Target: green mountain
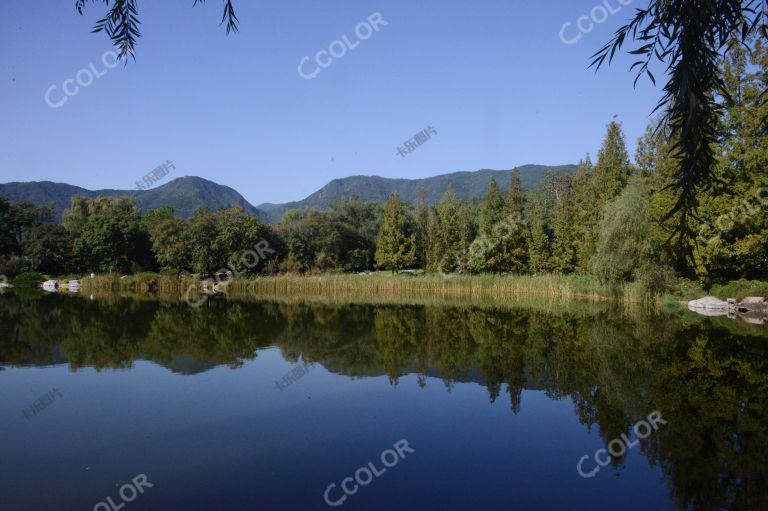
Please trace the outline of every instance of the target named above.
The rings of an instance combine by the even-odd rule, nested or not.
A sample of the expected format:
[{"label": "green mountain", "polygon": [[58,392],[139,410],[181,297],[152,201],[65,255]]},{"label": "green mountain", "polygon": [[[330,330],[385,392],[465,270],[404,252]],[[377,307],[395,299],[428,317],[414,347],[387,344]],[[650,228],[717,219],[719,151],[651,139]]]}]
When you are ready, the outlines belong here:
[{"label": "green mountain", "polygon": [[36,204],[55,204],[57,218],[61,220],[62,213],[70,205],[72,196],[79,195],[94,198],[100,195],[109,196],[136,196],[142,211],[172,206],[176,214],[183,218],[188,218],[201,207],[213,208],[239,206],[263,219],[268,217],[252,205],[233,189],[198,177],[181,177],[149,190],[90,190],[67,184],[47,181],[37,182],[13,182],[0,185],[0,195],[12,200],[28,200]]},{"label": "green mountain", "polygon": [[[450,184],[459,198],[467,200],[483,197],[487,190],[490,179],[494,177],[502,189],[508,187],[510,170],[481,170],[473,172],[459,172],[422,179],[396,179],[373,176],[353,176],[334,180],[303,200],[282,204],[263,204],[255,208],[234,189],[197,177],[181,177],[149,190],[91,190],[67,184],[47,181],[35,182],[13,182],[0,185],[0,195],[12,200],[28,200],[36,204],[56,204],[56,217],[60,220],[63,212],[70,204],[72,196],[79,195],[94,198],[100,195],[109,196],[136,196],[142,210],[146,211],[171,205],[178,216],[188,218],[201,207],[210,208],[238,206],[266,221],[277,223],[287,210],[304,208],[327,209],[333,203],[346,198],[356,196],[365,201],[386,201],[393,192],[397,191],[405,202],[415,202],[421,189],[425,189],[427,202],[434,203],[438,202]],[[534,188],[550,172],[570,173],[577,169],[575,165],[550,166],[527,165],[513,169],[520,172],[522,185],[526,189]]]},{"label": "green mountain", "polygon": [[[315,208],[321,210],[342,199],[356,196],[365,201],[386,201],[393,192],[398,192],[402,200],[409,202],[416,202],[420,188],[426,189],[426,199],[428,203],[437,203],[451,184],[458,197],[467,200],[483,197],[487,191],[489,182],[492,177],[496,179],[502,189],[509,185],[510,170],[480,170],[473,172],[458,172],[421,179],[397,179],[374,176],[354,176],[333,180],[322,188],[301,201],[279,204],[264,203],[257,207],[266,213],[271,222],[278,222],[286,211],[293,209]],[[535,165],[525,165],[514,169],[520,172],[522,186],[526,189],[534,188],[550,171],[570,173],[576,170],[576,165],[549,166]]]}]

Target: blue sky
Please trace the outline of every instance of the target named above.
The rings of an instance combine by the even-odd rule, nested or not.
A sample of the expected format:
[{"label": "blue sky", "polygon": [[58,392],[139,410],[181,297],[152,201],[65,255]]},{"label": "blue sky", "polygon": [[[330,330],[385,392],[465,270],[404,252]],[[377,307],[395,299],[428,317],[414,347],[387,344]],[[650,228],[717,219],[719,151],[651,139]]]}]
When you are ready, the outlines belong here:
[{"label": "blue sky", "polygon": [[[589,151],[594,155],[614,114],[622,122],[632,152],[661,91],[644,79],[633,89],[628,56],[596,74],[586,67],[591,56],[644,0],[622,7],[619,0],[562,0],[551,2],[488,0],[472,3],[461,0],[234,0],[241,26],[238,34],[226,36],[219,24],[223,4],[216,0],[192,8],[192,0],[139,0],[142,29],[135,62],[109,69],[101,59],[111,46],[105,35],[89,33],[95,21],[106,12],[102,3],[88,5],[84,17],[75,13],[74,0],[5,0],[0,25],[0,181],[52,180],[90,188],[128,188],[166,159],[177,164],[166,179],[194,174],[237,189],[253,204],[299,200],[334,178],[360,174],[412,178],[480,168],[507,169],[528,163],[551,164],[575,163]],[[305,73],[315,70],[315,54],[345,35],[355,48],[307,81],[299,75],[298,64],[306,55]],[[63,100],[62,84],[91,65],[99,76],[57,108],[48,107],[44,96],[52,85],[51,104]],[[397,156],[397,147],[426,126],[433,126],[438,134],[406,157]],[[355,27],[377,11],[387,24],[363,42],[355,36]],[[576,20],[591,13],[604,23],[581,22],[583,27],[595,26],[575,44],[564,44],[559,34],[566,21],[565,40],[579,36]]]}]

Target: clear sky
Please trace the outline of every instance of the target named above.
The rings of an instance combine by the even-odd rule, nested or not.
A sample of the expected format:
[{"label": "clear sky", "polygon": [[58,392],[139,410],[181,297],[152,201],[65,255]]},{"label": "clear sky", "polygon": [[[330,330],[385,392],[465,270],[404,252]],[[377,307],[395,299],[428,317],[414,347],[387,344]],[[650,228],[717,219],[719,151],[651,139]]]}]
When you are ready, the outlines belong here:
[{"label": "clear sky", "polygon": [[[142,33],[135,62],[110,69],[101,59],[111,46],[105,35],[89,33],[95,21],[106,13],[103,3],[87,4],[84,17],[76,13],[73,0],[3,0],[0,33],[0,181],[52,180],[90,188],[134,188],[134,183],[166,159],[177,164],[166,179],[194,174],[235,188],[254,204],[302,199],[332,179],[357,174],[412,178],[483,168],[508,169],[518,165],[575,163],[588,152],[595,154],[613,115],[622,121],[632,153],[661,91],[644,79],[633,89],[628,56],[596,74],[588,66],[589,58],[644,0],[622,7],[620,0],[557,0],[552,2],[508,0],[235,0],[241,32],[227,36],[219,24],[223,4],[216,0],[192,8],[193,0],[139,0]],[[345,35],[353,48],[324,68],[318,68],[314,55]],[[429,125],[438,133],[406,157],[397,156],[397,147]],[[385,23],[365,41],[355,36],[355,27],[378,11]],[[79,74],[81,84],[93,81],[68,98],[62,90],[65,81],[93,64],[93,71]],[[603,23],[580,22],[590,33],[580,34],[577,19],[590,13]],[[297,68],[305,55],[304,74],[319,72],[313,79],[302,79]]]}]

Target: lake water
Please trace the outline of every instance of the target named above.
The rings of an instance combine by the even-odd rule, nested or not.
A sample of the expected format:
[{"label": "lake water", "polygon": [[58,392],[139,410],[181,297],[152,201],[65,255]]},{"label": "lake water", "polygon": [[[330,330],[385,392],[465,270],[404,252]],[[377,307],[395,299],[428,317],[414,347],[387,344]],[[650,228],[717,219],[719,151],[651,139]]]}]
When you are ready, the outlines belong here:
[{"label": "lake water", "polygon": [[335,305],[210,300],[200,309],[174,302],[120,298],[91,300],[87,297],[7,293],[0,297],[0,508],[4,510],[442,510],[768,510],[768,327],[721,318],[707,319],[685,312],[662,316],[627,315],[606,306],[534,306],[517,309],[494,309],[463,306]]}]

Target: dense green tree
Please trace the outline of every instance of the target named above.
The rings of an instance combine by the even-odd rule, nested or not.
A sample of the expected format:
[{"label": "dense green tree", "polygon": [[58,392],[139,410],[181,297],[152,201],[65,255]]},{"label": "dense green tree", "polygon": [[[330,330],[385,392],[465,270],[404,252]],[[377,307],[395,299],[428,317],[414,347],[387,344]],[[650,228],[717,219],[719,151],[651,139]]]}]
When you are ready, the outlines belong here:
[{"label": "dense green tree", "polygon": [[95,199],[90,199],[76,195],[72,200],[71,207],[65,211],[63,223],[69,234],[71,240],[74,267],[80,271],[117,272],[126,272],[143,269],[151,258],[148,236],[141,226],[141,213],[135,198],[123,197],[107,197],[101,196]]},{"label": "dense green tree", "polygon": [[599,238],[592,264],[594,274],[604,283],[617,284],[634,280],[642,281],[651,291],[655,291],[663,284],[660,280],[662,274],[659,247],[650,235],[652,216],[645,186],[638,178],[618,198],[608,204],[604,211],[599,227]]},{"label": "dense green tree", "polygon": [[[616,32],[614,38],[595,54],[591,65],[599,68],[605,61],[610,62],[625,43],[631,40],[639,42],[640,46],[632,51],[640,59],[631,66],[638,71],[636,80],[646,73],[655,84],[655,79],[648,66],[655,60],[666,65],[667,82],[657,108],[663,110],[662,124],[669,127],[672,139],[676,140],[673,153],[677,164],[672,183],[677,192],[675,204],[670,213],[679,212],[676,231],[682,235],[680,239],[695,238],[695,229],[689,222],[695,215],[699,202],[699,193],[708,190],[716,181],[715,173],[718,136],[716,127],[723,104],[731,101],[730,93],[720,73],[719,65],[739,44],[747,44],[752,36],[768,40],[768,3],[764,0],[716,0],[704,2],[697,0],[649,0],[646,8],[638,8],[633,18]],[[762,83],[760,94],[768,94],[768,83]]]},{"label": "dense green tree", "polygon": [[48,223],[43,223],[34,226],[26,231],[22,246],[24,265],[29,271],[37,271],[51,275],[58,275],[64,273],[69,259],[70,250],[68,233],[64,227],[58,224]]},{"label": "dense green tree", "polygon": [[485,212],[477,237],[469,248],[469,269],[474,272],[504,272],[523,273],[528,267],[528,222],[524,216],[527,202],[521,186],[518,172],[512,172],[509,187],[502,199],[493,181],[490,186],[488,195],[481,207]]},{"label": "dense green tree", "polygon": [[551,232],[548,225],[546,213],[541,194],[537,194],[531,202],[528,211],[528,228],[526,232],[528,252],[528,265],[531,272],[535,274],[546,273],[552,270],[551,261]]},{"label": "dense green tree", "polygon": [[377,240],[377,247],[375,257],[377,268],[384,270],[389,270],[393,272],[414,267],[417,261],[416,246],[416,236],[414,231],[413,224],[406,207],[400,200],[398,194],[394,192],[385,205],[381,226]]},{"label": "dense green tree", "polygon": [[443,256],[441,252],[439,240],[440,240],[440,227],[437,210],[435,206],[428,206],[426,213],[426,220],[427,224],[426,233],[426,239],[430,241],[425,250],[426,260],[426,270],[432,272],[436,272],[440,270],[440,266]]},{"label": "dense green tree", "polygon": [[478,234],[481,236],[492,236],[494,227],[504,219],[505,215],[505,200],[495,180],[491,178],[488,192],[480,205],[478,215]]},{"label": "dense green tree", "polygon": [[143,226],[148,232],[152,245],[152,250],[159,266],[162,270],[175,273],[192,268],[191,255],[192,247],[187,244],[185,233],[186,222],[174,216],[172,208],[167,208],[150,211],[143,219]]},{"label": "dense green tree", "polygon": [[631,173],[631,169],[623,133],[620,125],[614,121],[607,125],[607,131],[602,145],[598,153],[598,159],[593,168],[586,163],[583,169],[585,176],[577,176],[577,186],[587,185],[581,190],[577,189],[577,204],[579,221],[578,252],[578,267],[580,271],[587,272],[593,255],[596,249],[598,228],[603,209],[607,203],[619,195],[626,185]]},{"label": "dense green tree", "polygon": [[291,259],[286,266],[292,268],[294,263],[298,263],[300,271],[337,269],[347,271],[362,271],[372,269],[379,227],[381,219],[381,207],[374,203],[365,203],[355,198],[332,205],[330,212],[323,212],[312,210],[287,212],[277,229],[277,233]]},{"label": "dense green tree", "polygon": [[556,200],[552,215],[551,226],[552,230],[551,267],[552,271],[559,273],[571,273],[576,269],[577,259],[576,243],[575,206],[575,196],[572,177],[568,176],[557,191]]},{"label": "dense green tree", "polygon": [[574,214],[571,226],[573,230],[574,247],[576,254],[576,271],[580,273],[588,273],[593,244],[593,230],[595,226],[595,215],[593,202],[594,198],[591,194],[591,183],[593,176],[594,168],[589,154],[587,154],[585,160],[581,161],[573,177],[573,194]]},{"label": "dense green tree", "polygon": [[419,191],[414,217],[414,222],[417,247],[417,265],[425,269],[429,265],[430,253],[429,255],[430,246],[433,242],[432,237],[432,233],[430,230],[430,207],[426,202],[426,189],[422,188]]},{"label": "dense green tree", "polygon": [[24,270],[56,273],[64,271],[67,255],[67,239],[53,223],[53,205],[36,205],[29,201],[19,201],[9,202],[0,196],[0,274],[14,275]]},{"label": "dense green tree", "polygon": [[510,175],[510,183],[505,195],[505,202],[504,206],[507,217],[511,216],[514,217],[523,216],[527,202],[525,194],[522,188],[519,171],[513,171]]},{"label": "dense green tree", "polygon": [[[381,221],[382,211],[381,205],[374,202],[362,202],[357,196],[351,199],[342,201],[331,206],[330,217],[335,230],[339,233],[341,241],[340,251],[336,256],[342,270],[358,272],[372,269],[375,255],[376,243]],[[419,262],[420,267],[424,262]]]},{"label": "dense green tree", "polygon": [[631,169],[624,135],[620,124],[614,121],[608,124],[605,138],[599,152],[590,183],[590,193],[594,194],[598,208],[617,197],[626,185],[631,174]]},{"label": "dense green tree", "polygon": [[[253,215],[247,214],[242,208],[235,207],[211,212],[205,208],[201,209],[186,222],[182,229],[182,238],[171,252],[167,254],[170,260],[182,255],[175,250],[185,247],[189,256],[189,265],[195,273],[212,273],[220,270],[233,272],[236,276],[245,275],[261,270],[271,260],[277,259],[280,247],[271,229],[260,221]],[[179,225],[171,220],[163,224],[167,234],[173,236]]]},{"label": "dense green tree", "polygon": [[468,246],[466,242],[467,233],[466,218],[462,212],[463,202],[457,198],[453,188],[449,186],[437,207],[437,226],[436,241],[437,253],[440,257],[437,270],[447,273],[460,270],[465,266]]},{"label": "dense green tree", "polygon": [[704,279],[731,278],[765,278],[768,274],[768,194],[768,131],[760,120],[768,119],[768,102],[763,101],[760,96],[768,79],[768,47],[758,40],[753,46],[734,48],[723,62],[722,75],[724,85],[734,102],[725,107],[718,130],[721,134],[720,149],[715,174],[720,181],[702,195],[699,210],[698,246],[695,252],[696,267],[700,277]]},{"label": "dense green tree", "polygon": [[212,252],[223,255],[219,268],[229,268],[237,274],[246,274],[258,271],[270,258],[274,258],[277,252],[276,239],[268,226],[257,219],[255,215],[247,214],[240,206],[224,209],[220,209],[214,213],[216,228],[216,233],[210,245]]}]

